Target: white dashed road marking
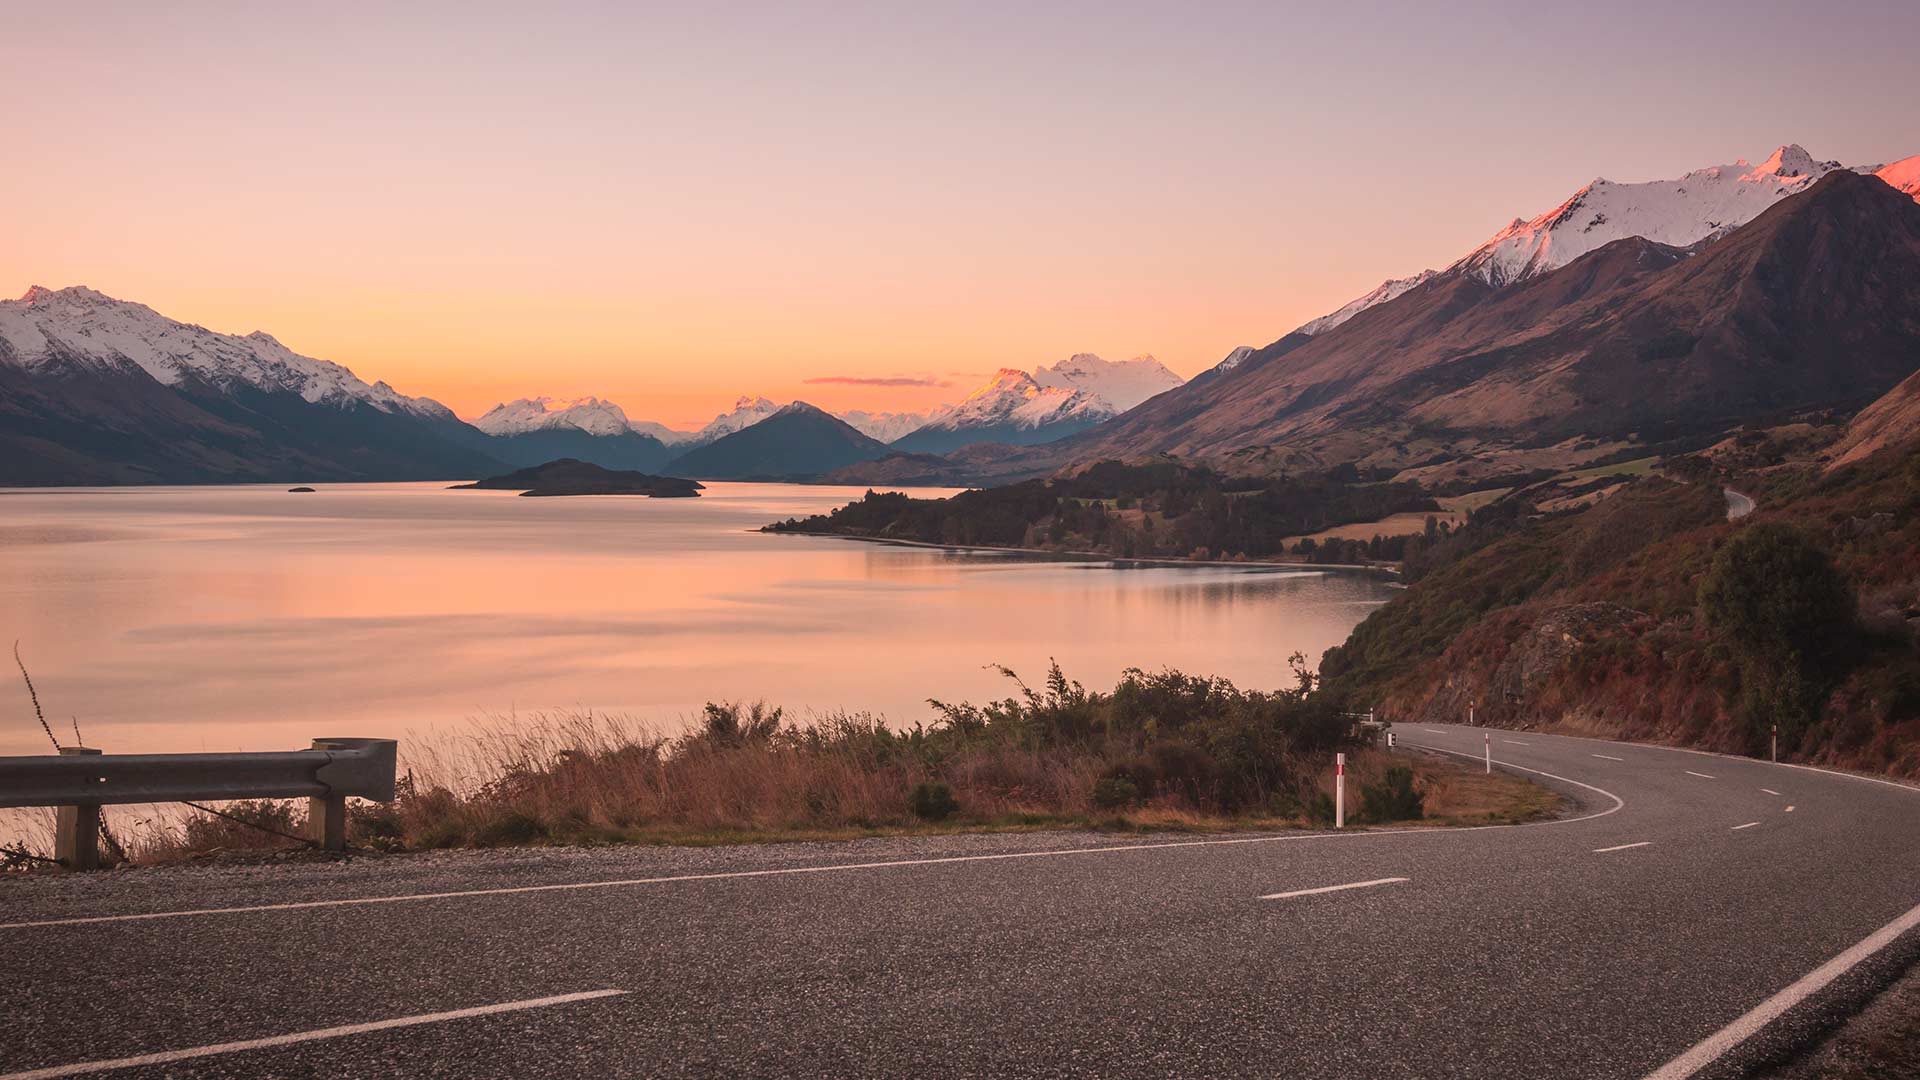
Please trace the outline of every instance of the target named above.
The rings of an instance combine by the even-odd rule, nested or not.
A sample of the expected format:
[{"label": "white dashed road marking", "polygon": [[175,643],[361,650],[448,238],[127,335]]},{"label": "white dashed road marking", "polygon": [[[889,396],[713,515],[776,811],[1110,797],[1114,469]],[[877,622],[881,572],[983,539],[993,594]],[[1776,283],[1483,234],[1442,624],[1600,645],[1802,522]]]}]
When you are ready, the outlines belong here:
[{"label": "white dashed road marking", "polygon": [[1757,821],[1754,821],[1732,827],[1732,831],[1738,831],[1754,827],[1761,823]]},{"label": "white dashed road marking", "polygon": [[1717,779],[1717,777],[1712,775],[1686,770],[1687,775],[1708,779]]},{"label": "white dashed road marking", "polygon": [[258,1049],[262,1049],[433,1023],[533,1009],[626,994],[623,989],[603,989],[392,1019],[198,1047],[0,1074],[0,1080],[45,1080],[142,1066],[155,1065]]},{"label": "white dashed road marking", "polygon": [[1274,900],[1336,892],[1404,882],[1410,879],[1403,877],[1393,877],[1353,883],[1298,890],[1265,895],[1257,898],[1264,900]]},{"label": "white dashed road marking", "polygon": [[1618,757],[1602,754],[1595,753],[1590,756],[1597,758],[1613,761],[1623,761],[1626,759]]},{"label": "white dashed road marking", "polygon": [[1772,789],[1760,788],[1762,792],[1770,795],[1779,796],[1781,793]]},{"label": "white dashed road marking", "polygon": [[1604,853],[1618,851],[1647,846],[1651,846],[1652,842],[1638,842],[1597,849],[1593,849],[1593,853]]}]

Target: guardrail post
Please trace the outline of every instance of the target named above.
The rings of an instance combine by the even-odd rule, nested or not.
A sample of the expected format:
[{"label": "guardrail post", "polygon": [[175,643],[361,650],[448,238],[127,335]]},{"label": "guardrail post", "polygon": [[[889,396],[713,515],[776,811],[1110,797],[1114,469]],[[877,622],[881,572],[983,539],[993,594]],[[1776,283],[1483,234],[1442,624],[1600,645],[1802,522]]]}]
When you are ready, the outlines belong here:
[{"label": "guardrail post", "polygon": [[[310,797],[308,801],[307,833],[309,839],[322,849],[330,851],[343,851],[346,846],[346,814],[345,795],[329,793],[324,795]],[[311,746],[316,750],[329,750],[334,748],[334,739],[316,739]]]},{"label": "guardrail post", "polygon": [[[91,870],[100,868],[99,843],[101,820],[100,804],[58,806],[56,810],[55,858],[72,870]],[[100,749],[83,747],[61,747],[59,753],[63,756],[89,756],[102,754]]]}]

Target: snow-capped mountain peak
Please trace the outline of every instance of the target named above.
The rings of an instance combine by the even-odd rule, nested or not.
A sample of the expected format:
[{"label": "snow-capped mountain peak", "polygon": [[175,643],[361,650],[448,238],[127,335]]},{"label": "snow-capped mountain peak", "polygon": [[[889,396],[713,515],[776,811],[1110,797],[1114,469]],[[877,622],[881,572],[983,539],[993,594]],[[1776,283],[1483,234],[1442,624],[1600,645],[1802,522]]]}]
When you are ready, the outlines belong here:
[{"label": "snow-capped mountain peak", "polygon": [[683,441],[690,445],[702,445],[757,423],[771,416],[779,410],[780,406],[769,399],[759,395],[740,395],[731,411],[716,416],[712,421]]},{"label": "snow-capped mountain peak", "polygon": [[1823,175],[1842,166],[1836,161],[1819,162],[1814,159],[1809,152],[1797,144],[1787,144],[1776,149],[1762,165],[1748,174],[1749,179],[1762,176],[1771,176],[1783,179]]},{"label": "snow-capped mountain peak", "polygon": [[1243,345],[1235,348],[1224,358],[1213,367],[1213,371],[1220,373],[1231,371],[1238,367],[1257,350],[1252,346]]},{"label": "snow-capped mountain peak", "polygon": [[571,428],[596,436],[615,436],[631,431],[632,427],[624,411],[615,403],[590,396],[569,401],[559,401],[543,396],[499,404],[473,422],[473,426],[491,435],[508,436],[537,431]]},{"label": "snow-capped mountain peak", "polygon": [[146,305],[114,299],[82,285],[53,290],[36,284],[17,301],[0,301],[0,360],[33,370],[71,363],[103,371],[141,371],[167,387],[195,380],[225,391],[246,387],[272,393],[293,392],[308,402],[347,406],[361,403],[388,412],[405,412],[437,419],[452,419],[452,412],[431,399],[406,397],[383,383],[367,384],[345,366],[297,354],[263,331],[243,336],[224,334],[162,316]]},{"label": "snow-capped mountain peak", "polygon": [[1920,154],[1881,167],[1874,171],[1874,175],[1890,185],[1920,201]]},{"label": "snow-capped mountain peak", "polygon": [[1753,219],[1780,199],[1799,192],[1841,165],[1837,162],[1817,160],[1797,143],[1780,146],[1757,168],[1742,161],[1692,171],[1679,179],[1624,183],[1598,179],[1552,210],[1527,221],[1515,221],[1453,267],[1498,287],[1554,270],[1593,250],[1620,239],[1640,237],[1673,247],[1688,247],[1725,233]]},{"label": "snow-capped mountain peak", "polygon": [[859,410],[846,410],[835,415],[840,419],[865,435],[883,443],[890,443],[923,426],[931,416],[930,412],[894,412]]},{"label": "snow-capped mountain peak", "polygon": [[[1693,170],[1678,179],[1624,183],[1598,178],[1553,209],[1531,219],[1517,218],[1448,269],[1475,278],[1500,288],[1559,268],[1592,251],[1622,238],[1639,237],[1683,249],[1714,238],[1747,223],[1782,199],[1805,190],[1830,172],[1847,167],[1836,161],[1821,161],[1797,143],[1780,145],[1757,167],[1745,160]],[[1392,280],[1330,314],[1299,327],[1299,332],[1315,334],[1329,330],[1369,307],[1386,302],[1435,275],[1431,270],[1415,277]],[[1920,199],[1920,168],[1909,159],[1885,167],[1855,166],[1854,171],[1872,173]]]},{"label": "snow-capped mountain peak", "polygon": [[[1158,394],[1183,384],[1184,380],[1149,354],[1120,362],[1109,362],[1092,353],[1078,353],[1053,366],[1041,365],[1034,369],[1030,378],[1039,386],[1084,391],[1101,399],[1116,412],[1123,412]],[[1001,376],[1015,369],[1002,369]]]}]

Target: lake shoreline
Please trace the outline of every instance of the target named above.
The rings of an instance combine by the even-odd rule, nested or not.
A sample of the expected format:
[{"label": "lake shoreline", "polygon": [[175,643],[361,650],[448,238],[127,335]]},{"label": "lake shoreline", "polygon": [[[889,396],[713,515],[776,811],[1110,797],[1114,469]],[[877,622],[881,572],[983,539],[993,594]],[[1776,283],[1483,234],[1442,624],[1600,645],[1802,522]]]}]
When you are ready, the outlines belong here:
[{"label": "lake shoreline", "polygon": [[948,544],[897,538],[864,536],[850,534],[817,532],[773,532],[763,527],[749,531],[771,535],[791,535],[958,552],[991,552],[1051,557],[1063,561],[1097,560],[1119,564],[1178,567],[1182,566],[1255,567],[1312,571],[1317,570],[1345,570],[1371,572],[1398,579],[1401,573],[1400,564],[1313,563],[1270,560],[1202,560],[1114,555],[1102,552],[985,545]]}]

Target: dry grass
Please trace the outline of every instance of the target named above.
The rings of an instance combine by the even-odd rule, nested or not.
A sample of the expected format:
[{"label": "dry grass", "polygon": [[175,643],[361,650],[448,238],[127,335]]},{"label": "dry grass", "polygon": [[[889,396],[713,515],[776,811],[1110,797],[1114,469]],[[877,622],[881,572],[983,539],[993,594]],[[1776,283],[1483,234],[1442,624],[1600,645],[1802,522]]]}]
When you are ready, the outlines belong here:
[{"label": "dry grass", "polygon": [[[1349,822],[1375,824],[1424,816],[1444,821],[1520,820],[1550,810],[1552,798],[1508,777],[1480,778],[1445,763],[1388,755],[1352,745],[1346,720],[1312,686],[1312,676],[1298,667],[1299,689],[1266,693],[1175,672],[1129,672],[1111,693],[1088,692],[1055,669],[1038,692],[1011,676],[1019,694],[984,706],[935,704],[942,721],[899,731],[863,714],[837,714],[796,725],[765,705],[708,705],[698,727],[670,737],[623,716],[585,712],[484,720],[459,734],[406,740],[397,798],[389,804],[355,804],[349,812],[349,840],[358,847],[387,850],[567,843],[709,844],[918,833],[1075,827],[1136,831],[1206,831],[1322,827],[1333,818],[1333,752],[1350,751]],[[221,818],[183,809],[180,817],[149,813],[126,832],[135,861],[160,862],[214,852],[248,859],[303,848],[304,802],[262,800],[224,805]]]},{"label": "dry grass", "polygon": [[[690,845],[836,840],[860,837],[1085,828],[1119,832],[1189,832],[1266,831],[1327,826],[1333,790],[1330,768],[1318,770],[1303,799],[1288,795],[1234,811],[1202,806],[1175,792],[1116,806],[1101,806],[1096,784],[1112,763],[1099,755],[990,747],[954,756],[939,767],[881,759],[854,749],[866,721],[838,718],[793,739],[711,746],[655,736],[621,718],[572,714],[547,717],[520,729],[489,729],[422,747],[412,758],[399,800],[388,806],[356,806],[351,823],[354,844],[384,850],[566,843],[636,843]],[[1526,781],[1433,756],[1361,750],[1349,755],[1349,823],[1384,825],[1363,792],[1395,765],[1410,766],[1426,809],[1424,823],[1443,826],[1522,822],[1555,816],[1565,805],[1557,795]],[[160,863],[211,851],[235,855],[290,845],[271,836],[210,819],[142,834],[136,860]],[[915,814],[910,794],[917,783],[947,783],[959,808],[949,817],[929,821]],[[299,806],[254,803],[239,813],[297,833]],[[851,722],[855,740],[830,728]]]},{"label": "dry grass", "polygon": [[1567,801],[1560,795],[1540,785],[1505,772],[1484,773],[1479,766],[1435,754],[1417,753],[1410,761],[1425,797],[1428,822],[1445,825],[1473,825],[1535,821],[1554,818],[1566,810]]}]

